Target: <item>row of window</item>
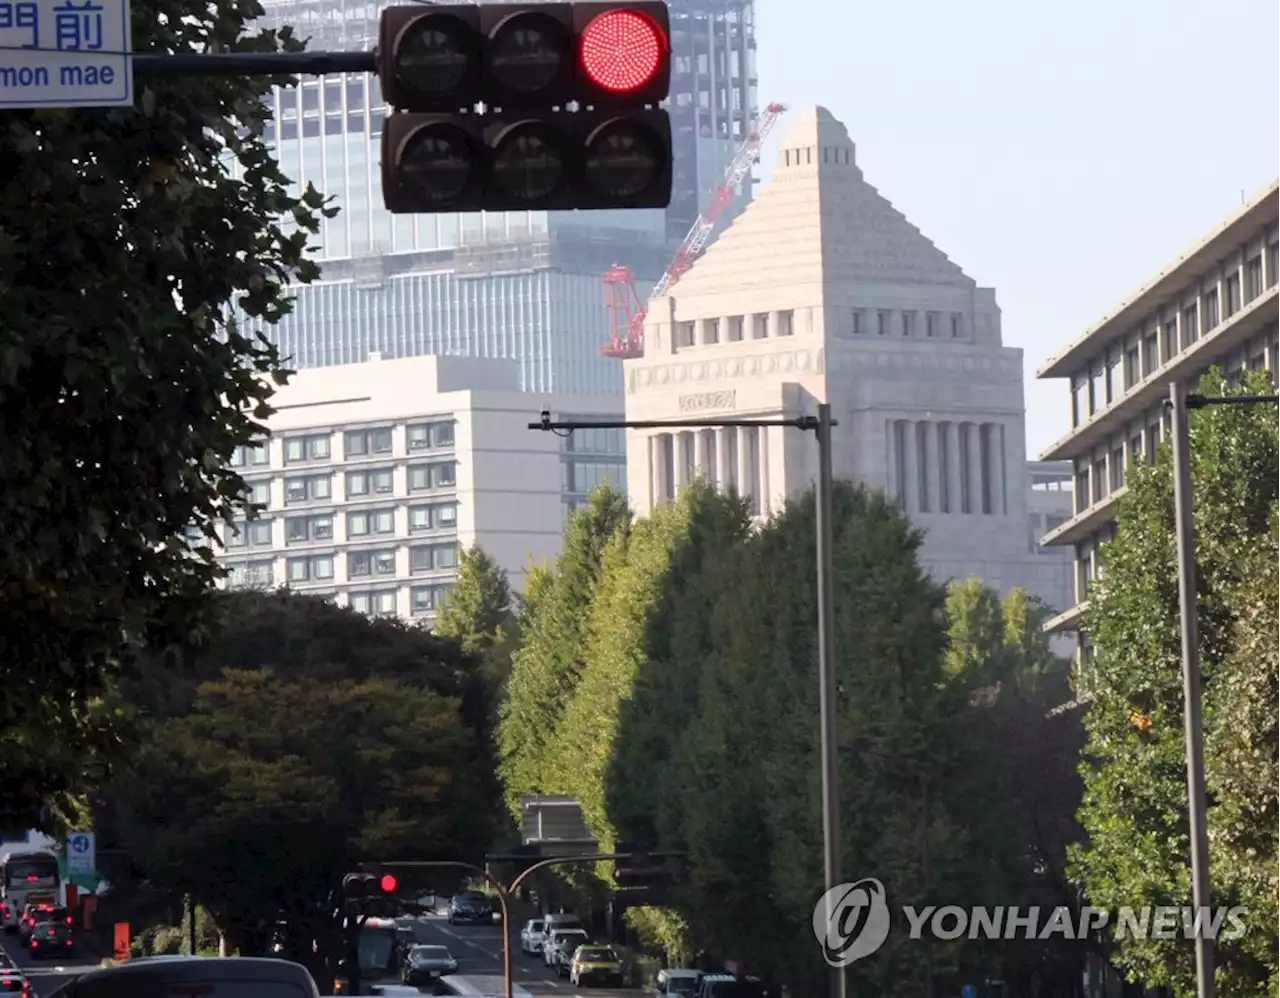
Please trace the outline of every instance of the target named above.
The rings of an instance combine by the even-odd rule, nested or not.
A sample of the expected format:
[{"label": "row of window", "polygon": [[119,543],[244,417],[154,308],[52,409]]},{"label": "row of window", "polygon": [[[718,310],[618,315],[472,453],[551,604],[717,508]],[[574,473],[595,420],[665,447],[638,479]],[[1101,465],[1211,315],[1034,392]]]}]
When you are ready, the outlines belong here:
[{"label": "row of window", "polygon": [[[395,577],[398,573],[397,548],[388,548],[379,550],[348,552],[346,556],[347,580],[366,577]],[[408,570],[411,575],[456,569],[458,562],[458,544],[451,542],[443,544],[413,545],[408,548]],[[286,563],[286,577],[289,583],[333,580],[335,568],[335,555],[330,552],[303,557],[289,558]]]},{"label": "row of window", "polygon": [[[398,613],[399,593],[396,589],[351,592],[347,593],[347,607],[369,616],[394,616]],[[410,616],[424,616],[437,612],[443,608],[453,588],[451,582],[408,587]],[[231,588],[266,588],[275,586],[273,562],[268,561],[244,563],[230,567],[227,582]]]},{"label": "row of window", "polygon": [[[334,539],[335,516],[330,513],[285,518],[285,544],[294,544]],[[411,533],[457,528],[457,503],[449,502],[409,506],[408,511],[408,528]],[[395,527],[394,509],[351,511],[346,520],[348,539],[394,533]],[[260,519],[236,523],[226,534],[225,543],[229,549],[272,547],[272,519]]]},{"label": "row of window", "polygon": [[563,460],[561,466],[561,491],[569,493],[591,493],[599,486],[608,483],[615,491],[626,492],[626,467],[624,463],[616,462],[569,460]]},{"label": "row of window", "polygon": [[[321,475],[293,476],[284,479],[284,505],[330,501],[334,499],[332,474],[326,473]],[[414,493],[456,487],[456,462],[449,461],[408,466],[406,476],[407,492]],[[344,500],[352,500],[374,495],[391,495],[395,492],[394,469],[388,468],[346,473],[344,481]],[[268,509],[272,501],[270,479],[246,483],[246,500]]]},{"label": "row of window", "polygon": [[[620,428],[592,428],[572,431],[562,438],[561,448],[563,452],[626,456],[625,431]],[[618,418],[615,416],[606,418]]]},{"label": "row of window", "polygon": [[673,343],[677,347],[691,347],[698,344],[709,345],[721,342],[739,342],[745,339],[761,340],[771,337],[789,337],[794,335],[794,313],[791,309],[772,313],[759,313],[748,316],[732,316],[724,319],[714,318],[676,323]]},{"label": "row of window", "polygon": [[[880,336],[897,335],[912,337],[920,335],[921,329],[920,312],[915,310],[867,309],[853,309],[851,317],[851,331],[854,336],[870,334],[873,319],[875,334]],[[939,338],[947,334],[952,338],[961,338],[964,330],[964,315],[959,312],[924,311],[923,331],[926,338]]]},{"label": "row of window", "polygon": [[[394,436],[392,427],[377,427],[344,432],[342,442],[344,459],[350,460],[382,455],[391,455],[394,451]],[[453,420],[411,423],[405,427],[405,447],[409,454],[454,447],[455,442],[455,425]],[[332,433],[315,432],[284,437],[283,455],[286,465],[332,459]],[[232,468],[254,468],[270,466],[270,453],[266,441],[236,448],[230,461]]]},{"label": "row of window", "polygon": [[1259,296],[1277,283],[1277,243],[1267,248],[1267,263],[1265,271],[1261,252],[1248,259],[1243,268],[1229,274],[1209,290],[1197,293],[1181,307],[1147,329],[1140,338],[1123,345],[1116,345],[1072,380],[1071,406],[1072,426],[1077,427],[1119,399]]}]

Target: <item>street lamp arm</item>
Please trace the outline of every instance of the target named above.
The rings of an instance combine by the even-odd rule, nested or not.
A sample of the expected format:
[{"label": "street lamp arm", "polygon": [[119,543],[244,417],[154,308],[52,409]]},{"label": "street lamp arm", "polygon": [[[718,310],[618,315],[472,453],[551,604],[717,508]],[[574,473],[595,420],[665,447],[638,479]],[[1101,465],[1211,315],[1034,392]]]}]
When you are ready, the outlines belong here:
[{"label": "street lamp arm", "polygon": [[[612,420],[552,421],[549,410],[542,410],[540,421],[527,423],[527,429],[553,432],[583,429],[687,429],[745,427],[785,427],[817,432],[819,425],[818,417],[809,415],[796,417],[753,419],[716,418],[701,420]],[[828,425],[833,426],[839,425],[832,419]]]},{"label": "street lamp arm", "polygon": [[[1197,409],[1217,405],[1274,404],[1280,403],[1280,395],[1252,395],[1210,396],[1195,394],[1188,394],[1185,400],[1186,409]],[[1165,399],[1165,407],[1172,407],[1171,400]]]}]

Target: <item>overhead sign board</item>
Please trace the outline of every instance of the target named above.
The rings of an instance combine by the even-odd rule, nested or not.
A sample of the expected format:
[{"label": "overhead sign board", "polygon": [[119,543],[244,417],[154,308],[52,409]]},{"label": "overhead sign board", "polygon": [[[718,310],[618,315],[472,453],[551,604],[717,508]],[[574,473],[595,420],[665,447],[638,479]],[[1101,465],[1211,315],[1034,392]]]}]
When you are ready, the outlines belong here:
[{"label": "overhead sign board", "polygon": [[91,875],[95,873],[96,863],[96,837],[93,832],[76,831],[68,833],[66,854],[68,875]]},{"label": "overhead sign board", "polygon": [[131,60],[130,8],[128,0],[0,0],[0,109],[37,108],[64,108],[132,105],[133,99]]}]

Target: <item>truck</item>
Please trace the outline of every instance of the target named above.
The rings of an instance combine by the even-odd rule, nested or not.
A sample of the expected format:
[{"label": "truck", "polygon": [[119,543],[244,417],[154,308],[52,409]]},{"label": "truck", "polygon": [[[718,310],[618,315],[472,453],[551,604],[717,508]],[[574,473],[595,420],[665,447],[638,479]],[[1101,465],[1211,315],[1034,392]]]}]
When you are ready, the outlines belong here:
[{"label": "truck", "polygon": [[21,913],[27,904],[46,903],[53,907],[66,907],[66,887],[58,857],[51,849],[36,845],[20,844],[0,845],[0,912],[6,932],[17,933]]}]

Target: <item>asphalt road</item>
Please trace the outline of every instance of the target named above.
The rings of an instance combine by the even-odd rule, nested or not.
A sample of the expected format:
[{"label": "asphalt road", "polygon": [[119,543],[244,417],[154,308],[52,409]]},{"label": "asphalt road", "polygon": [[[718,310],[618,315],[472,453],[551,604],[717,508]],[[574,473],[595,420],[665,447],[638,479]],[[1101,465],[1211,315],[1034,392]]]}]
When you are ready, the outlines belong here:
[{"label": "asphalt road", "polygon": [[[420,918],[414,931],[420,942],[446,946],[459,964],[459,975],[501,975],[503,971],[502,931],[500,926],[450,926],[443,914]],[[558,979],[553,971],[545,966],[541,956],[524,956],[520,954],[518,928],[513,934],[511,949],[513,962],[513,982],[535,995],[560,995],[564,998],[639,998],[644,993],[638,989],[573,988],[566,979]]]},{"label": "asphalt road", "polygon": [[101,960],[75,955],[49,959],[34,960],[27,949],[19,945],[17,934],[0,933],[0,944],[31,981],[37,998],[45,998],[65,982],[82,973],[99,966]]}]

